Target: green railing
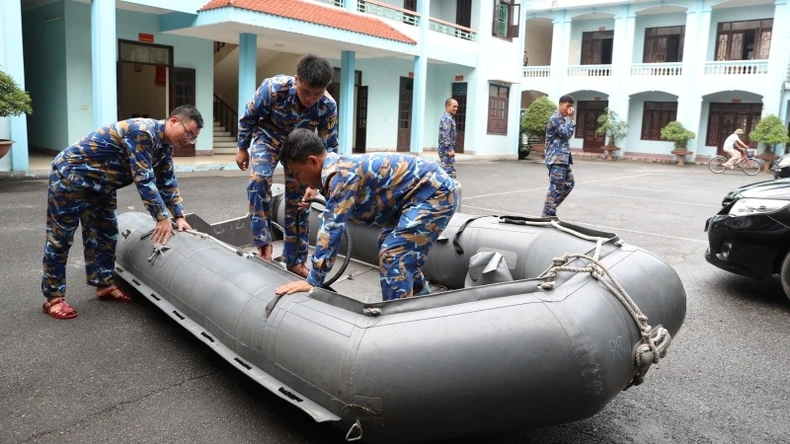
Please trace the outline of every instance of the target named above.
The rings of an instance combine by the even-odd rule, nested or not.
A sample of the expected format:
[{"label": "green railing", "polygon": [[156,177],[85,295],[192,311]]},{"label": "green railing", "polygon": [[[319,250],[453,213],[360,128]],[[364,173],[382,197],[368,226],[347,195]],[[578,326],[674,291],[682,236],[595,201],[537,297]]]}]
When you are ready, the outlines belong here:
[{"label": "green railing", "polygon": [[413,11],[400,8],[384,3],[378,2],[374,0],[358,0],[357,10],[360,12],[400,22],[414,26],[419,26],[419,14]]}]

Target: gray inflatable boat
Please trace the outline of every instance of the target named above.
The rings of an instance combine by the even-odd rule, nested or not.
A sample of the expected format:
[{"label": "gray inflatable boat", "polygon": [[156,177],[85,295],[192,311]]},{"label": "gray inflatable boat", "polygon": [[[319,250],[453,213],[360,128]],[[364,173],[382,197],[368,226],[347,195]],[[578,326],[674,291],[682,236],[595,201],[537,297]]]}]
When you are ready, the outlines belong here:
[{"label": "gray inflatable boat", "polygon": [[[277,298],[274,288],[299,278],[275,264],[265,263],[240,246],[251,239],[246,217],[210,226],[194,215],[187,216],[196,233],[178,233],[164,246],[154,248],[148,237],[155,224],[147,213],[125,213],[118,216],[121,231],[115,272],[136,290],[249,377],[321,422],[335,422],[349,441],[382,442],[427,441],[565,423],[589,417],[601,411],[621,391],[642,382],[649,367],[663,356],[685,318],[686,298],[681,281],[671,266],[644,250],[622,243],[616,236],[553,220],[456,214],[431,253],[423,270],[435,291],[432,295],[380,303],[376,244],[379,229],[348,224],[350,259],[337,261],[336,267],[347,266],[328,289]],[[273,198],[278,220],[282,220],[282,194]],[[312,210],[315,234],[320,207]]]}]

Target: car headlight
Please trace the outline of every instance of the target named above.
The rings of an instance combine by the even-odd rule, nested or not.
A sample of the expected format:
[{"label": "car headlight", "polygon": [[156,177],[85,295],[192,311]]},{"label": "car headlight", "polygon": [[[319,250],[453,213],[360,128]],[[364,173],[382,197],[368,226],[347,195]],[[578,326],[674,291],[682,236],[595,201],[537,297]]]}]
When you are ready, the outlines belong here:
[{"label": "car headlight", "polygon": [[777,199],[766,199],[744,198],[735,202],[730,209],[728,214],[734,216],[742,216],[754,214],[768,213],[776,211],[790,204],[790,201]]}]

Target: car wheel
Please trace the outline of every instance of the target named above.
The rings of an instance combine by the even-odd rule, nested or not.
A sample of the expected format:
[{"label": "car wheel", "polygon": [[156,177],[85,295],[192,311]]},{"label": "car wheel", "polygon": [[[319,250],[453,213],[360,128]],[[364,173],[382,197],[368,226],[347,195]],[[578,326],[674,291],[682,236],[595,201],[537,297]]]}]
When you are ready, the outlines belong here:
[{"label": "car wheel", "polygon": [[780,278],[785,295],[790,299],[790,253],[788,253],[783,260],[780,272]]}]

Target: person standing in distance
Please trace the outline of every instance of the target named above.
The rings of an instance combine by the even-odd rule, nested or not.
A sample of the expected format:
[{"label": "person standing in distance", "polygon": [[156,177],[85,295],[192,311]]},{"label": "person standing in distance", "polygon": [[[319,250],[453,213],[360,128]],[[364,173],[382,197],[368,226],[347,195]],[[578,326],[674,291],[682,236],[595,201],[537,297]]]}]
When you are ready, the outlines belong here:
[{"label": "person standing in distance", "polygon": [[571,168],[572,158],[569,142],[575,131],[574,110],[575,99],[569,95],[564,95],[560,98],[558,108],[548,122],[546,129],[545,144],[546,142],[545,163],[548,169],[550,183],[547,193],[542,214],[543,218],[556,216],[557,207],[565,200],[572,190],[575,184]]},{"label": "person standing in distance", "polygon": [[[239,121],[238,138],[238,151],[235,160],[241,170],[247,170],[251,165],[250,180],[247,188],[249,203],[249,215],[254,247],[258,249],[261,259],[272,261],[271,207],[272,197],[271,192],[272,178],[280,157],[280,153],[284,140],[295,128],[306,128],[317,133],[322,140],[328,152],[336,152],[338,144],[337,126],[338,122],[336,101],[325,91],[333,79],[334,70],[330,62],[325,58],[308,53],[298,61],[295,76],[280,75],[264,79],[245,109]],[[288,269],[305,278],[308,272],[304,264],[307,258],[309,227],[309,205],[299,203],[304,199],[314,196],[315,191],[302,185],[286,169],[285,178],[284,259]],[[295,226],[299,209],[304,212],[299,227]]]},{"label": "person standing in distance", "polygon": [[445,112],[441,118],[439,128],[438,153],[442,169],[452,178],[456,179],[455,160],[455,145],[457,136],[456,123],[454,117],[456,115],[458,107],[458,102],[452,98],[448,98],[445,102]]}]

